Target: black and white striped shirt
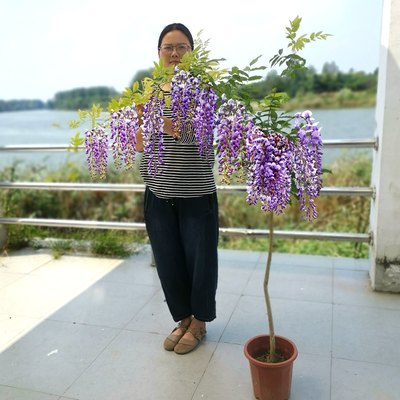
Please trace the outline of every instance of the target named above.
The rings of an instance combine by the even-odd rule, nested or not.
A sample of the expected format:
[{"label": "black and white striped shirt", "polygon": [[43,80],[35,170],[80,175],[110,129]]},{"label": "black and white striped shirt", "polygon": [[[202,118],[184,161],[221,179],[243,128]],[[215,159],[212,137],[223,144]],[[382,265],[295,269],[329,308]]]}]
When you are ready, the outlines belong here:
[{"label": "black and white striped shirt", "polygon": [[[213,151],[208,157],[200,156],[193,131],[192,125],[189,123],[183,125],[180,139],[175,139],[171,136],[165,133],[163,137],[165,149],[163,156],[165,162],[161,165],[162,173],[153,177],[148,172],[148,156],[144,154],[141,160],[140,169],[141,174],[145,183],[149,188],[157,197],[167,199],[176,197],[185,198],[197,197],[216,192],[216,186],[213,171],[213,167],[215,158]],[[170,108],[164,108],[163,113],[165,117],[171,118],[172,113]]]}]

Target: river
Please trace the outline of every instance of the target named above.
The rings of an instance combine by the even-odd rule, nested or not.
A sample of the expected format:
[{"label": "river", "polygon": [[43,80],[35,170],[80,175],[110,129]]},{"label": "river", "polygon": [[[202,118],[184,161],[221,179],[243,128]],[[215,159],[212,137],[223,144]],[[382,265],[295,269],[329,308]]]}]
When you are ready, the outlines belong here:
[{"label": "river", "polygon": [[[62,111],[41,110],[36,111],[8,112],[0,113],[0,146],[31,144],[40,145],[44,144],[65,145],[69,144],[70,139],[79,129],[70,129],[67,122],[78,118],[76,112]],[[375,127],[375,108],[354,108],[350,109],[327,109],[315,110],[314,115],[315,119],[321,123],[323,140],[332,139],[350,139],[361,138],[366,139],[374,137]],[[67,152],[59,152],[55,153],[45,152],[36,153],[28,152],[0,152],[0,167],[2,168],[17,160],[28,164],[41,162],[55,167],[60,165],[67,160],[85,163],[85,155],[82,151],[77,153]],[[323,159],[324,165],[327,166],[344,152],[354,154],[362,152],[372,153],[367,149],[355,149],[350,151],[341,149],[325,149]]]}]

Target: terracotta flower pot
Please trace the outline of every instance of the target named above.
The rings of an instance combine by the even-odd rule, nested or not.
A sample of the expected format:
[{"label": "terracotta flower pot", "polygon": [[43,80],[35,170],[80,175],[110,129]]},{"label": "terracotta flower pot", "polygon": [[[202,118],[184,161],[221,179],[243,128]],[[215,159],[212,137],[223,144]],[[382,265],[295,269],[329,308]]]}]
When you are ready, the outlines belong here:
[{"label": "terracotta flower pot", "polygon": [[269,335],[258,335],[248,340],[244,346],[244,354],[249,361],[253,387],[255,398],[261,400],[287,400],[290,396],[293,364],[298,354],[296,345],[288,339],[280,336],[275,336],[276,342],[276,350],[284,355],[285,361],[274,363],[268,363],[259,361],[255,358],[266,352],[269,347]]}]

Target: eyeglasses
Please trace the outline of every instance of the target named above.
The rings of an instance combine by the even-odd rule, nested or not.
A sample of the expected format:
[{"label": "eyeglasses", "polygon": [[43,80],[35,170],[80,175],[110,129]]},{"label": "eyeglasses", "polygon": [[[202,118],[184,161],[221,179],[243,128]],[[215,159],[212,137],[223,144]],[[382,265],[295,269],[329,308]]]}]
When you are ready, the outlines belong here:
[{"label": "eyeglasses", "polygon": [[180,44],[176,45],[164,44],[166,45],[162,45],[159,49],[162,53],[167,54],[172,54],[173,50],[175,49],[178,54],[181,55],[185,54],[185,53],[191,49],[191,46],[187,44]]}]

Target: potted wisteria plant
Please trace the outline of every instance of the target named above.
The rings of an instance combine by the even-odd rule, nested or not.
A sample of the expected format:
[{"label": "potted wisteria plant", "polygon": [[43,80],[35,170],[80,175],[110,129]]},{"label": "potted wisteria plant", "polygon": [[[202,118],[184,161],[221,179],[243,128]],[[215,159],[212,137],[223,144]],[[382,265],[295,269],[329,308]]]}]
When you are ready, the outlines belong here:
[{"label": "potted wisteria plant", "polygon": [[[112,100],[106,113],[96,106],[89,111],[80,113],[81,120],[91,117],[93,127],[87,130],[84,138],[89,169],[93,179],[104,178],[107,172],[109,147],[111,149],[116,167],[133,168],[136,151],[136,134],[139,128],[138,107],[143,107],[143,122],[144,150],[149,156],[148,171],[152,174],[162,173],[163,126],[162,113],[164,101],[170,101],[175,128],[190,118],[193,122],[194,130],[200,154],[206,158],[210,150],[215,150],[218,164],[218,171],[224,183],[229,184],[234,180],[245,181],[247,186],[246,202],[250,205],[259,205],[269,222],[269,243],[263,288],[268,318],[269,334],[255,336],[246,343],[244,351],[250,363],[255,396],[260,399],[287,399],[290,393],[292,364],[298,354],[295,344],[288,339],[275,335],[268,285],[273,251],[273,214],[282,214],[294,201],[298,201],[305,218],[311,220],[317,217],[315,202],[322,186],[321,141],[320,128],[309,110],[291,115],[282,111],[282,105],[289,99],[285,94],[272,90],[260,101],[254,101],[247,90],[249,83],[262,78],[254,74],[268,67],[258,65],[259,56],[243,69],[236,68],[224,69],[220,67],[220,59],[209,59],[208,41],[204,42],[198,36],[194,51],[185,54],[177,67],[165,68],[161,62],[155,64],[152,78],[146,78],[141,82],[136,82],[118,99]],[[325,39],[330,35],[320,32],[298,35],[301,19],[297,16],[286,29],[289,51],[286,55],[282,49],[270,59],[269,68],[280,67],[282,76],[290,77],[297,70],[305,67],[305,59],[298,54],[309,41]],[[172,81],[171,97],[166,100],[160,90],[166,81]],[[73,137],[72,146],[80,145],[80,135]],[[267,387],[259,380],[267,378]],[[159,149],[156,156],[154,150],[154,145]],[[260,366],[263,372],[255,371]]]}]

